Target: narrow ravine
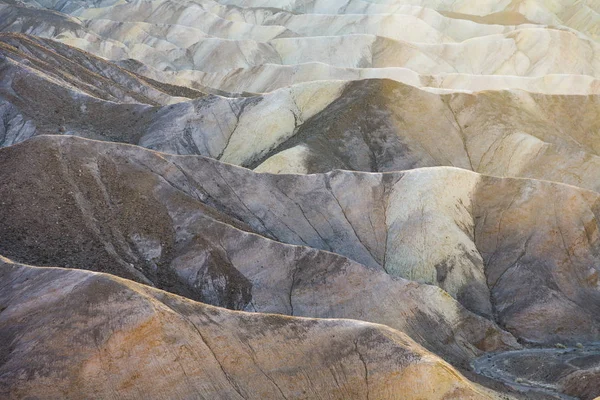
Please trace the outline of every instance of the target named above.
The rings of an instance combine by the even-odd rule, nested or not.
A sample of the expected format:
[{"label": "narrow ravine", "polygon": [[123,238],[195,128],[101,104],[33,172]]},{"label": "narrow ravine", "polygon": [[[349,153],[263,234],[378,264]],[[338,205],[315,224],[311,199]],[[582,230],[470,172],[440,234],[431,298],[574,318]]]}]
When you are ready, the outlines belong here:
[{"label": "narrow ravine", "polygon": [[600,343],[594,343],[575,347],[535,348],[504,352],[487,354],[473,361],[472,366],[474,371],[478,374],[505,384],[516,390],[525,394],[530,393],[541,394],[563,400],[576,400],[580,398],[561,393],[560,379],[578,371],[600,367]]}]

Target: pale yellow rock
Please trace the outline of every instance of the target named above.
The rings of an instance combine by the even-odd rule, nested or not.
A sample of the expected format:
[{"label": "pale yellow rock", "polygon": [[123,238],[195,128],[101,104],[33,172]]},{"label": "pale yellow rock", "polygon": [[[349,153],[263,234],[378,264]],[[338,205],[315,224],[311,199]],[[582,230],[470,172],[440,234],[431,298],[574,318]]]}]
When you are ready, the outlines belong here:
[{"label": "pale yellow rock", "polygon": [[[58,24],[36,27],[35,34],[51,37],[112,60],[133,58],[147,65],[149,76],[185,86],[202,85],[235,92],[245,91],[263,92],[310,80],[389,78],[430,90],[474,91],[512,88],[544,93],[598,93],[598,45],[595,40],[598,28],[597,10],[573,1],[561,4],[532,1],[505,4],[490,1],[474,4],[439,1],[380,2],[348,1],[305,3],[293,1],[282,4],[276,1],[231,3],[207,0],[172,3],[168,0],[109,3],[72,11],[84,20],[79,29]],[[21,22],[14,22],[3,29],[14,30],[24,29]],[[325,63],[326,67],[305,67],[307,63]],[[271,7],[281,11],[268,10],[242,7]]]}]

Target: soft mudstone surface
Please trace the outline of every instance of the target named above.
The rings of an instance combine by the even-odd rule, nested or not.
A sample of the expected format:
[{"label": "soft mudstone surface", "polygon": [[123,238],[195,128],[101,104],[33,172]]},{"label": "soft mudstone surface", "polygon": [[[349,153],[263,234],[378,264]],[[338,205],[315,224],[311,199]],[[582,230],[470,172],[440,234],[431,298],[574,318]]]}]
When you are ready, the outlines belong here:
[{"label": "soft mudstone surface", "polygon": [[470,383],[448,364],[418,345],[404,334],[384,326],[357,321],[305,319],[271,315],[234,312],[206,305],[109,275],[55,268],[39,268],[16,264],[3,257],[0,261],[0,278],[12,286],[1,293],[0,336],[5,344],[0,372],[0,394],[5,398],[77,398],[115,396],[121,398],[213,398],[250,399],[279,398],[385,398],[401,392],[408,399],[493,399],[498,397],[480,386]]},{"label": "soft mudstone surface", "polygon": [[600,360],[595,353],[600,337],[600,2],[593,0],[459,1],[437,0],[139,0],[0,0],[0,371],[0,398],[96,398],[467,399],[472,398],[593,399],[600,394]]}]

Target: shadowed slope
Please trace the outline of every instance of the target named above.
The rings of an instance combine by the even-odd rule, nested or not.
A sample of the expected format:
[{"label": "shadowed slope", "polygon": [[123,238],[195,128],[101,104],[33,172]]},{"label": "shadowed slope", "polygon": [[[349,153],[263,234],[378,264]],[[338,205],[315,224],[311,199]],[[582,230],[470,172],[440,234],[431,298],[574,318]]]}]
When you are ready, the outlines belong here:
[{"label": "shadowed slope", "polygon": [[[348,271],[357,268],[366,277],[368,268],[382,278],[389,274],[440,286],[469,309],[495,320],[524,340],[539,342],[598,340],[600,321],[595,317],[599,306],[597,261],[598,194],[573,187],[537,181],[492,178],[450,168],[424,169],[384,175],[346,172],[307,176],[258,174],[201,157],[175,157],[126,146],[49,135],[2,151],[3,185],[9,195],[3,207],[2,253],[24,262],[85,267],[120,266],[119,273],[169,289],[191,291],[197,298],[250,308],[248,293],[256,293],[266,283],[270,294],[282,289],[278,312],[294,313],[301,308],[290,306],[290,287],[295,288],[296,265],[282,260],[289,256],[305,268],[325,256],[324,268],[332,262],[331,255],[303,248],[292,249],[264,238],[331,251],[359,262],[367,267],[341,267],[349,262],[341,258],[331,268],[349,285]],[[277,279],[268,266],[289,265],[288,272]],[[308,273],[311,291],[316,289],[316,271]],[[29,159],[27,170],[17,168]]]},{"label": "shadowed slope", "polygon": [[[599,115],[598,96],[558,96],[506,91],[488,91],[475,94],[433,94],[389,80],[311,82],[286,88],[261,96],[227,98],[213,95],[160,108],[103,101],[30,74],[27,69],[21,69],[0,92],[7,100],[1,110],[4,121],[3,145],[11,145],[34,135],[65,133],[96,139],[130,143],[174,154],[199,154],[255,169],[259,172],[290,173],[314,173],[340,169],[376,172],[435,166],[454,166],[492,175],[522,177],[556,181],[594,190],[599,189],[596,177],[600,171],[597,141]],[[61,108],[52,107],[57,98],[61,100]]]},{"label": "shadowed slope", "polygon": [[52,82],[57,85],[100,99],[122,103],[139,103],[153,105],[162,105],[204,96],[202,92],[184,88],[152,82],[147,78],[138,76],[111,63],[92,55],[54,41],[41,39],[29,35],[9,34],[0,34],[0,50],[3,56],[3,75],[6,83],[10,82],[9,78],[16,69]]},{"label": "shadowed slope", "polygon": [[[465,361],[485,350],[493,350],[518,346],[513,338],[494,324],[467,311],[440,289],[391,277],[377,265],[367,267],[339,255],[307,247],[293,246],[267,239],[274,234],[285,240],[286,236],[279,228],[252,227],[243,222],[236,204],[229,202],[228,195],[211,194],[197,184],[194,170],[202,168],[221,189],[229,191],[238,174],[254,173],[198,158],[203,165],[187,165],[182,158],[167,159],[165,155],[133,147],[59,137],[42,137],[0,151],[0,165],[12,171],[26,159],[31,159],[28,168],[4,175],[0,180],[6,198],[0,214],[4,223],[0,229],[0,251],[11,258],[38,265],[56,265],[107,272],[152,285],[198,300],[235,309],[320,317],[338,317],[362,319],[386,324],[403,330],[420,342],[465,368]],[[335,213],[330,221],[347,242],[352,228]],[[233,195],[241,202],[250,201],[245,207],[256,207],[248,192]],[[349,249],[353,247],[351,242],[342,245]]]},{"label": "shadowed slope", "polygon": [[[495,397],[466,380],[437,356],[477,382],[507,391],[505,384],[533,399],[572,395],[592,400],[597,391],[600,332],[600,43],[600,2],[596,0],[457,1],[453,0],[0,0],[0,397],[107,398],[405,398],[462,399]],[[404,335],[438,355],[432,356]]]}]

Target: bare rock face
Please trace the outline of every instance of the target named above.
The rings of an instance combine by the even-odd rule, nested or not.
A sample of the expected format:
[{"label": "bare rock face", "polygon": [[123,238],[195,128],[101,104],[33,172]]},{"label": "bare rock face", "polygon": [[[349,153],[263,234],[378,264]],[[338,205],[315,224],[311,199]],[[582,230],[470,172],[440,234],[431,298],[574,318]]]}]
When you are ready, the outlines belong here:
[{"label": "bare rock face", "polygon": [[[130,103],[125,99],[118,100],[106,94],[85,93],[32,72],[28,66],[10,63],[12,77],[0,94],[7,100],[0,110],[6,122],[2,139],[4,147],[40,134],[67,134],[102,140],[129,143],[172,154],[198,154],[254,169],[258,172],[309,174],[341,169],[370,172],[384,172],[436,166],[453,166],[495,176],[522,177],[556,181],[598,191],[597,175],[600,171],[597,145],[589,133],[598,129],[598,96],[558,96],[508,91],[475,93],[435,94],[389,80],[368,80],[347,83],[336,81],[306,83],[255,96],[225,97],[213,94],[161,107]],[[7,35],[4,40],[17,46],[47,49],[21,36]],[[152,93],[144,81],[137,90]],[[13,45],[7,47],[7,54],[18,51]],[[72,53],[84,57],[76,49],[68,49]],[[107,84],[111,91],[123,90]],[[548,163],[556,164],[555,168],[547,168]],[[62,107],[54,107],[58,98]],[[122,74],[130,73],[113,67]]]},{"label": "bare rock face", "polygon": [[129,2],[110,0],[0,0],[0,398],[195,398],[466,399],[520,397],[531,399],[593,398],[599,395],[600,290],[599,181],[600,84],[599,5],[594,1],[565,1],[327,0],[144,0]]},{"label": "bare rock face", "polygon": [[9,285],[0,296],[0,334],[3,344],[0,372],[0,394],[7,399],[32,397],[49,398],[115,397],[124,398],[224,398],[239,399],[288,398],[383,398],[402,392],[406,399],[497,399],[493,393],[468,381],[448,364],[418,345],[404,334],[384,326],[355,321],[307,319],[263,314],[234,312],[201,304],[129,281],[102,274],[56,268],[39,268],[15,264],[4,258],[0,262],[0,278]]},{"label": "bare rock face", "polygon": [[31,35],[11,34],[2,34],[1,39],[4,71],[12,84],[15,92],[26,89],[25,85],[20,85],[14,80],[28,78],[35,81],[27,82],[27,87],[39,88],[42,82],[46,82],[47,90],[53,92],[66,89],[83,97],[87,96],[119,103],[138,103],[152,105],[162,105],[204,96],[202,92],[191,90],[157,82],[122,69],[100,58],[54,41],[41,39]]},{"label": "bare rock face", "polygon": [[595,364],[591,364],[590,367],[574,371],[560,380],[560,388],[562,392],[577,398],[594,400],[600,396],[600,390],[597,385],[597,383],[600,379],[600,373],[597,360],[599,355],[595,354],[594,357]]},{"label": "bare rock face", "polygon": [[[301,201],[292,203],[296,190],[319,193],[319,183],[312,177],[299,176],[286,184],[287,197],[282,198],[283,176],[262,175],[197,157],[185,159],[163,155],[131,146],[113,145],[73,138],[45,136],[0,151],[0,164],[7,170],[29,158],[32,151],[38,155],[26,173],[5,174],[2,184],[11,199],[3,204],[1,236],[12,239],[3,241],[0,252],[16,260],[37,265],[57,265],[106,272],[161,288],[197,300],[231,309],[330,318],[352,318],[387,324],[407,332],[423,344],[461,366],[483,351],[493,351],[518,347],[514,338],[495,324],[468,311],[445,292],[435,287],[395,278],[403,275],[386,269],[375,262],[360,264],[341,255],[320,250],[314,240],[328,240],[326,232],[320,238],[317,230],[306,234],[299,230],[292,231],[285,216],[277,222],[252,209],[260,204],[269,206],[273,211],[303,207]],[[326,249],[331,251],[347,249],[353,256],[365,250],[340,204],[333,198],[319,204],[335,206],[338,211],[321,210],[322,215],[331,215],[329,222],[309,219],[303,221],[312,229],[322,229],[323,223],[336,230],[327,234],[339,236],[338,243]],[[248,199],[240,212],[237,208],[241,199],[249,195],[241,182],[251,185],[254,176],[265,197],[272,197],[272,205]],[[354,184],[355,193],[361,187],[355,174],[349,173],[347,185]],[[482,280],[482,302],[489,304],[489,291]],[[308,242],[296,246],[294,234],[304,236]],[[277,186],[268,178],[276,178],[281,184]],[[100,157],[96,146],[104,150]],[[380,229],[387,236],[384,224]]]},{"label": "bare rock face", "polygon": [[[295,313],[290,297],[298,280],[315,289],[319,280],[314,271],[315,263],[348,278],[350,260],[339,258],[343,272],[331,267],[331,255],[311,249],[327,250],[356,261],[365,275],[390,275],[439,286],[473,312],[496,321],[523,340],[551,344],[557,341],[595,341],[598,337],[596,274],[589,262],[595,258],[597,220],[594,213],[597,194],[572,187],[546,182],[489,178],[456,169],[426,169],[388,175],[345,172],[307,176],[257,174],[200,157],[171,157],[133,147],[48,136],[3,150],[0,159],[6,172],[3,184],[11,200],[4,203],[2,234],[6,238],[0,251],[13,259],[40,265],[61,265],[106,271],[171,290],[195,299],[237,309],[252,309],[254,296],[266,283],[252,275],[267,276],[269,300],[258,305],[271,312]],[[285,280],[278,283],[269,265],[289,265]],[[36,153],[40,154],[25,172],[16,167]],[[272,296],[278,286],[286,307],[277,306]],[[538,223],[545,220],[548,231],[541,231]],[[581,218],[587,230],[578,229]],[[313,308],[302,315],[315,315]]]}]

